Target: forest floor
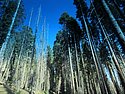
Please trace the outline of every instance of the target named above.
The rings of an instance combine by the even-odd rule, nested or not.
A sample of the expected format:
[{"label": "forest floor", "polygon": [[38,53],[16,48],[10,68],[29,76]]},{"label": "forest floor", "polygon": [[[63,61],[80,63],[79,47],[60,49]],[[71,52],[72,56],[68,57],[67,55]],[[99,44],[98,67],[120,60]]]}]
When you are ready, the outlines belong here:
[{"label": "forest floor", "polygon": [[20,94],[28,94],[30,93],[24,90],[22,90],[21,89]]},{"label": "forest floor", "polygon": [[0,84],[0,94],[13,94],[15,93],[11,93],[13,92],[4,86],[5,85]]},{"label": "forest floor", "polygon": [[[2,83],[0,83],[0,94],[17,94],[13,92],[13,90],[12,90],[6,86]],[[19,93],[18,94],[28,94],[30,93],[25,90],[21,89]],[[36,94],[46,94],[42,91],[40,92],[36,92]]]},{"label": "forest floor", "polygon": [[[14,93],[9,89],[3,85],[1,83],[0,86],[0,94],[16,94]],[[21,90],[19,94],[30,94],[24,90]]]}]

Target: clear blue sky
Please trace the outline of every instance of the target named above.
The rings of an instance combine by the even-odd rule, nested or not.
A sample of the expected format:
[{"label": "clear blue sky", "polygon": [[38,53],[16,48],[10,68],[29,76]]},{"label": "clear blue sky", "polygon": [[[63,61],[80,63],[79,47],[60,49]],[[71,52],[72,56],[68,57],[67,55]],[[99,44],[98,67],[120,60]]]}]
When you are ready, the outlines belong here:
[{"label": "clear blue sky", "polygon": [[25,24],[28,24],[29,16],[31,9],[34,8],[33,19],[31,25],[31,26],[33,29],[34,31],[35,25],[35,21],[37,17],[38,13],[38,9],[41,3],[42,12],[41,15],[42,15],[40,24],[39,31],[40,32],[42,27],[42,23],[45,16],[46,17],[46,21],[49,25],[48,43],[51,47],[52,47],[55,40],[56,35],[57,33],[61,28],[62,27],[58,24],[58,20],[60,16],[63,12],[68,12],[68,14],[74,17],[75,17],[76,11],[76,9],[74,5],[73,4],[73,0],[23,0],[24,4],[26,11],[25,9],[27,20],[26,18]]}]

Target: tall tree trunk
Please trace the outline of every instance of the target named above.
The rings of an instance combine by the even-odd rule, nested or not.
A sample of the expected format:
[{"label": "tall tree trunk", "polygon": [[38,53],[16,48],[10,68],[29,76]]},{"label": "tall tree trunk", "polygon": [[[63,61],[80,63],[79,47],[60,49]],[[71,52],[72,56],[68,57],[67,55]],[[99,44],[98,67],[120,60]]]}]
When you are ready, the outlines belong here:
[{"label": "tall tree trunk", "polygon": [[78,80],[77,74],[75,70],[75,76],[76,88],[77,93],[79,88],[78,83],[80,80]]},{"label": "tall tree trunk", "polygon": [[21,2],[21,0],[19,0],[16,10],[12,19],[11,25],[10,25],[7,36],[6,37],[5,41],[2,45],[2,46],[0,50],[0,74],[1,76],[1,72],[3,61],[6,48],[6,47],[9,42],[10,37],[13,26],[18,12]]},{"label": "tall tree trunk", "polygon": [[[14,47],[13,47],[10,55],[9,60],[8,59],[6,63],[5,61],[6,65],[5,67],[6,67],[2,76],[1,79],[2,82],[7,81],[9,74],[10,62],[11,59],[14,51]],[[5,78],[5,79],[4,80],[4,78]]]},{"label": "tall tree trunk", "polygon": [[[103,33],[106,40],[111,53],[116,67],[119,72],[118,73],[123,84],[124,90],[125,88],[125,81],[124,76],[121,69],[115,54],[109,40],[109,38],[108,38],[104,28],[102,25],[102,23],[100,21],[97,13],[95,9],[95,12],[98,20]],[[103,1],[105,0],[101,0],[105,3],[105,4],[107,3]],[[94,5],[93,6],[94,8]],[[107,7],[108,7],[108,6],[107,5]]]},{"label": "tall tree trunk", "polygon": [[113,24],[116,29],[118,35],[120,39],[120,40],[122,43],[125,49],[125,36],[122,31],[120,27],[112,13],[107,4],[105,0],[102,0],[102,3],[105,9],[111,20]]},{"label": "tall tree trunk", "polygon": [[97,84],[96,84],[94,76],[93,77],[93,82],[92,80],[94,90],[94,94],[99,94],[99,92],[97,88]]},{"label": "tall tree trunk", "polygon": [[[107,94],[108,92],[110,94],[110,91],[107,86],[107,82],[105,78],[105,76],[102,65],[100,62],[98,57],[99,57],[97,54],[97,52],[95,48],[95,43],[93,41],[93,48],[97,62],[97,63],[99,67],[100,73],[102,77],[102,83],[105,88]],[[92,35],[92,40],[94,40],[93,36]]]},{"label": "tall tree trunk", "polygon": [[120,91],[117,83],[113,73],[110,65],[106,63],[106,65],[108,68],[110,76],[114,86],[113,85],[114,89],[114,93],[115,91],[118,92],[114,94],[120,94],[121,91]]},{"label": "tall tree trunk", "polygon": [[23,88],[24,86],[25,79],[26,73],[26,61],[22,62],[21,66],[22,64],[22,66],[20,70],[22,70],[21,74],[22,72],[21,83],[20,87]]},{"label": "tall tree trunk", "polygon": [[75,53],[77,66],[77,73],[78,77],[77,75],[78,81],[77,79],[78,83],[78,88],[80,83],[79,80],[80,82],[80,78],[79,71],[80,73],[79,62],[78,54],[77,47],[75,37],[74,35],[75,48]]},{"label": "tall tree trunk", "polygon": [[68,46],[69,58],[70,67],[71,73],[72,84],[73,94],[75,94],[76,90],[75,89],[74,76],[72,65],[72,57],[70,49],[70,47]]},{"label": "tall tree trunk", "polygon": [[[96,59],[93,48],[92,43],[90,36],[88,27],[86,21],[84,17],[84,15],[82,15],[82,16],[84,23],[87,35],[87,36],[89,40],[90,47],[92,54],[93,58],[96,68],[98,77],[100,84],[101,86],[102,85],[101,82],[100,72],[99,65],[97,63]],[[104,94],[108,94],[106,88],[102,86],[101,87],[101,89]],[[101,76],[102,76],[102,75],[101,74]]]},{"label": "tall tree trunk", "polygon": [[91,91],[91,94],[95,94],[94,93],[92,85],[92,78],[89,78],[92,76],[91,72],[89,76],[88,74],[88,77],[89,87]]},{"label": "tall tree trunk", "polygon": [[[34,58],[35,51],[35,47],[36,35],[38,30],[38,26],[40,21],[41,11],[41,5],[39,8],[37,21],[36,25],[35,36],[33,41],[32,54],[31,61],[30,62],[31,64],[30,69],[30,73],[32,69],[31,70]],[[42,83],[39,82],[40,72],[40,64],[41,66],[40,61],[38,61],[37,68],[37,72],[36,77],[37,75],[36,80],[36,86],[34,87],[36,87],[35,91],[38,91],[41,86],[38,85]],[[32,94],[32,85],[31,88],[30,94]],[[32,16],[32,11],[31,14]],[[31,84],[33,84],[32,82]]]},{"label": "tall tree trunk", "polygon": [[89,85],[89,79],[90,81],[89,76],[89,74],[86,75],[86,80],[87,86],[88,94],[92,94],[91,89]]},{"label": "tall tree trunk", "polygon": [[61,82],[61,76],[59,76],[59,78],[57,90],[57,94],[60,94]]},{"label": "tall tree trunk", "polygon": [[[21,0],[18,1],[18,4],[15,12],[11,22],[12,21],[8,31],[8,33],[6,37],[5,42],[2,44],[2,48],[0,49],[0,61],[2,61],[1,59],[3,58],[1,58],[2,55],[5,55],[3,54],[5,51],[8,42],[9,42],[10,37],[11,33],[14,23],[17,16],[18,11],[21,3]],[[2,53],[3,52],[3,53]],[[1,63],[1,62],[0,63]]]}]

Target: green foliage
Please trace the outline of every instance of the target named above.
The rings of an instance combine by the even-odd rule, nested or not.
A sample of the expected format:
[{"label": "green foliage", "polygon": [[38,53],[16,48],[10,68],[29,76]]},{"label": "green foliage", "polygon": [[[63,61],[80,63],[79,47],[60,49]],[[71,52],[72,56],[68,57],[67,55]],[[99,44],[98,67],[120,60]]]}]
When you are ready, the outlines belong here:
[{"label": "green foliage", "polygon": [[[64,43],[62,42],[63,40],[62,41],[63,37],[62,34],[64,33],[60,31],[60,33],[59,31],[56,37],[56,41],[54,42],[53,53],[54,57],[54,61],[53,61],[55,64],[56,69],[57,67],[56,72],[58,74],[59,74],[61,70],[60,71],[62,63],[64,60],[64,47],[63,49],[64,45],[63,47]],[[65,41],[64,40],[64,42],[65,42]]]},{"label": "green foliage", "polygon": [[[16,32],[13,34],[15,37],[16,38],[16,47],[15,47],[17,52],[17,57],[18,56],[21,49],[22,43],[24,48],[23,48],[24,53],[23,54],[26,54],[22,56],[26,56],[27,53],[24,52],[28,52],[28,55],[31,57],[31,54],[32,54],[33,41],[34,37],[32,33],[32,29],[26,26],[23,27],[21,32]],[[23,41],[24,40],[24,41]],[[23,43],[24,42],[24,43]]]},{"label": "green foliage", "polygon": [[77,9],[76,14],[76,18],[79,18],[79,20],[82,20],[82,16],[84,12],[85,17],[87,17],[88,11],[88,7],[86,1],[87,0],[74,0],[74,3],[73,3],[76,7]]},{"label": "green foliage", "polygon": [[53,61],[53,56],[52,58],[53,54],[52,56],[52,51],[50,46],[47,46],[47,64],[48,68],[51,68],[51,65]]}]

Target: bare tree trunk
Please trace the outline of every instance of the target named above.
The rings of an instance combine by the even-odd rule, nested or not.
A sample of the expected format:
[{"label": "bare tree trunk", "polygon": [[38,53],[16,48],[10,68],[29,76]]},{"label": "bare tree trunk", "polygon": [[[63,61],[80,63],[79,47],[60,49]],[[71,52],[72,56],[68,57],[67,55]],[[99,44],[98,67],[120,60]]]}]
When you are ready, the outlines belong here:
[{"label": "bare tree trunk", "polygon": [[59,80],[57,90],[57,94],[60,94],[61,82],[61,76],[59,76]]},{"label": "bare tree trunk", "polygon": [[78,81],[77,77],[78,79],[77,74],[75,70],[75,76],[76,86],[76,90],[77,92],[79,87],[78,84],[79,79]]},{"label": "bare tree trunk", "polygon": [[[96,57],[95,57],[93,48],[91,38],[89,33],[89,29],[88,28],[87,23],[84,17],[84,14],[82,14],[82,18],[84,22],[85,27],[87,35],[89,41],[90,47],[92,54],[93,59],[96,67],[97,75],[99,80],[100,86],[101,84],[101,80],[100,77],[101,79],[100,75],[100,71],[98,63],[97,65]],[[108,94],[108,92],[107,92],[105,87],[101,86],[103,87],[101,88],[103,93]],[[82,8],[81,7],[81,9],[82,9]],[[81,11],[82,13],[82,10]],[[102,75],[101,74],[101,76],[102,76]]]},{"label": "bare tree trunk", "polygon": [[25,79],[24,85],[24,89],[28,90],[28,81],[29,83],[28,79],[29,81],[30,71],[30,64],[29,64],[28,60],[29,61],[31,60],[27,58],[27,62],[28,62],[27,64],[26,62],[26,68],[27,66],[26,70]]},{"label": "bare tree trunk", "polygon": [[71,72],[72,84],[73,94],[75,94],[76,90],[75,89],[74,77],[72,65],[72,56],[70,51],[70,47],[68,46],[69,58],[70,68]]},{"label": "bare tree trunk", "polygon": [[9,60],[7,60],[6,64],[7,62],[6,67],[6,68],[4,73],[2,77],[1,76],[1,81],[4,81],[4,77],[6,76],[6,80],[5,81],[8,79],[9,73],[8,74],[10,66],[10,61],[12,57],[14,51],[14,47],[13,47],[10,55]]},{"label": "bare tree trunk", "polygon": [[26,73],[26,62],[22,62],[23,64],[22,68],[22,72],[21,83],[21,88],[25,87],[24,86],[25,79]]},{"label": "bare tree trunk", "polygon": [[[110,94],[110,91],[107,86],[107,82],[105,78],[105,76],[102,65],[100,62],[98,57],[99,57],[97,54],[97,50],[96,52],[94,41],[93,44],[93,49],[95,53],[95,58],[96,56],[97,63],[99,67],[101,76],[102,76],[102,83],[106,91],[106,93],[109,93]],[[94,40],[93,36],[92,35],[92,40]]]},{"label": "bare tree trunk", "polygon": [[86,77],[86,81],[87,85],[88,94],[91,94],[91,91],[89,85],[89,78],[87,73]]},{"label": "bare tree trunk", "polygon": [[97,85],[95,81],[95,78],[93,78],[93,86],[95,90],[94,94],[100,94],[97,88]]},{"label": "bare tree trunk", "polygon": [[[78,82],[78,87],[79,87],[80,82],[79,81],[80,81],[80,75],[79,76],[80,68],[79,68],[79,58],[78,58],[78,51],[77,51],[76,39],[75,39],[75,35],[74,35],[74,41],[75,41],[75,56],[76,56],[76,64],[77,64],[77,74],[78,75],[77,78],[79,79],[77,81]],[[78,89],[78,88],[77,89]]]},{"label": "bare tree trunk", "polygon": [[90,94],[94,94],[94,90],[92,86],[93,82],[92,84],[92,79],[89,80],[90,86],[90,88],[92,93]]},{"label": "bare tree trunk", "polygon": [[[2,63],[3,56],[8,42],[9,42],[10,37],[13,26],[18,12],[21,2],[21,0],[19,0],[18,3],[16,10],[12,19],[12,21],[8,31],[7,36],[4,43],[2,44],[2,48],[0,50],[0,63]],[[0,67],[1,69],[1,65]]]},{"label": "bare tree trunk", "polygon": [[[95,11],[96,15],[98,19],[100,25],[105,38],[108,44],[108,46],[112,55],[114,62],[116,67],[119,72],[118,72],[121,80],[123,84],[124,90],[125,88],[125,81],[124,76],[118,62],[114,52],[110,43],[109,38],[108,38],[106,33],[105,32],[104,27],[103,27],[101,22],[100,21],[98,16],[96,10]],[[106,5],[108,7],[106,4],[105,0],[102,0],[105,6]],[[94,5],[93,6],[94,8]]]},{"label": "bare tree trunk", "polygon": [[115,78],[110,65],[108,64],[105,65],[108,67],[108,68],[112,82],[114,86],[113,85],[114,89],[113,87],[115,94],[120,94],[121,91],[119,91],[118,85]]},{"label": "bare tree trunk", "polygon": [[[119,76],[119,73],[117,72],[119,72],[115,66],[112,56],[111,59],[112,65],[110,65],[112,71],[115,79],[116,81],[116,83],[115,83],[117,87],[117,89],[119,89],[118,93],[119,92],[120,93],[124,90],[122,86],[121,85],[123,84]],[[121,87],[120,88],[120,86],[121,86]]]},{"label": "bare tree trunk", "polygon": [[[36,25],[35,36],[33,42],[33,46],[32,51],[33,49],[32,53],[31,62],[30,62],[31,64],[30,69],[30,73],[32,69],[31,70],[33,62],[34,59],[35,49],[35,48],[36,34],[38,30],[38,26],[40,21],[41,11],[41,5],[39,8],[37,21]],[[37,69],[38,69],[36,76],[37,76],[36,79],[36,84],[35,88],[36,86],[35,91],[37,91],[42,87],[38,85],[42,83],[39,82],[40,77],[39,79],[40,75],[40,71],[39,73],[40,69],[40,64],[41,66],[40,61],[38,61],[37,67],[38,65]],[[32,94],[32,85],[31,87],[30,94]],[[33,84],[32,82],[31,84]]]}]

